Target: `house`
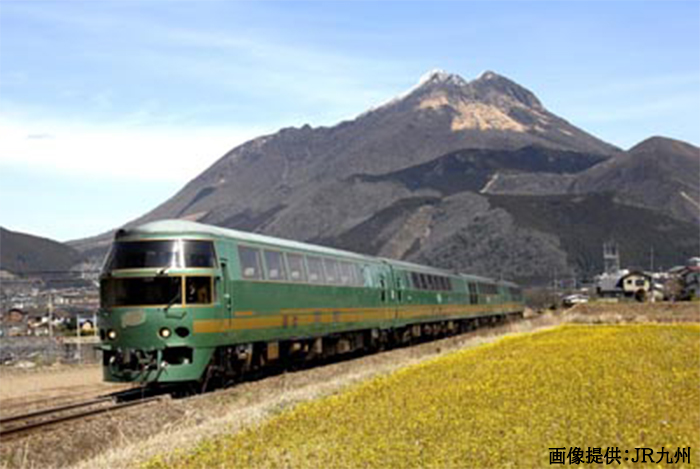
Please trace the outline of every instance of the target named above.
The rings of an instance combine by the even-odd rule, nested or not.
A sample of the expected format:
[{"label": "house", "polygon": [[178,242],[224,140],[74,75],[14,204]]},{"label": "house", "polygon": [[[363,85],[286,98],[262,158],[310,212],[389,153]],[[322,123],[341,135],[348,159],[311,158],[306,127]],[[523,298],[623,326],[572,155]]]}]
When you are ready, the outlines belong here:
[{"label": "house", "polygon": [[637,270],[620,270],[614,273],[606,273],[601,275],[596,278],[596,289],[597,293],[600,297],[617,298],[633,298],[639,301],[644,301],[650,298],[655,289],[655,283],[651,274]]},{"label": "house", "polygon": [[649,298],[653,288],[653,279],[650,274],[640,271],[631,271],[620,277],[618,286],[622,291],[623,296],[628,297],[633,297],[638,301],[642,302]]},{"label": "house", "polygon": [[0,331],[0,336],[4,337],[7,336],[12,336],[23,335],[26,331],[28,314],[17,307],[13,307],[1,316]]},{"label": "house", "polygon": [[94,331],[94,324],[92,319],[80,319],[80,328],[82,332],[90,332],[90,333]]},{"label": "house", "polygon": [[27,318],[27,314],[19,308],[11,308],[3,317],[3,322],[17,324],[25,323]]},{"label": "house", "polygon": [[700,298],[700,267],[694,266],[696,267],[689,267],[688,269],[682,277],[683,283],[683,289],[684,297],[688,299],[693,299]]},{"label": "house", "polygon": [[692,300],[700,297],[700,258],[696,257],[688,260],[685,265],[672,268],[669,272],[676,286],[677,290],[673,296],[677,299],[684,300]]}]

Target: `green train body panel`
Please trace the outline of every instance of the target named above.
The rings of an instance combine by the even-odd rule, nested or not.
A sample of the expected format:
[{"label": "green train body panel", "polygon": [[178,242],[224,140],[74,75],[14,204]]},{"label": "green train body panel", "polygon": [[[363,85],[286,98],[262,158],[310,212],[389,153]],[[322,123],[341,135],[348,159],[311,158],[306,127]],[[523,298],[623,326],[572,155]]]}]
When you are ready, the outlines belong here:
[{"label": "green train body panel", "polygon": [[[200,380],[217,347],[325,336],[348,331],[397,328],[413,324],[517,312],[523,309],[522,301],[515,285],[392,260],[367,256],[183,221],[164,221],[149,224],[117,235],[114,243],[199,241],[213,243],[216,260],[207,268],[172,267],[153,267],[110,269],[108,261],[102,276],[103,304],[98,317],[104,355],[104,379],[110,381],[178,382]],[[104,300],[111,290],[106,285],[146,284],[150,282],[180,282],[181,298],[168,305],[117,305]],[[279,281],[266,278],[246,279],[240,256],[241,249],[258,250],[259,276],[271,276],[265,250],[279,252],[287,279]],[[311,284],[310,257],[346,262],[336,268],[338,281],[352,279],[347,285]],[[187,285],[205,285],[210,279],[211,285],[207,304],[189,304]],[[290,277],[292,255],[301,255],[306,281],[293,281]],[[432,282],[432,290],[417,288],[414,282]],[[128,369],[114,365],[117,358],[130,364]],[[164,328],[171,332],[166,338],[159,334]],[[324,274],[334,269],[324,265]]]}]

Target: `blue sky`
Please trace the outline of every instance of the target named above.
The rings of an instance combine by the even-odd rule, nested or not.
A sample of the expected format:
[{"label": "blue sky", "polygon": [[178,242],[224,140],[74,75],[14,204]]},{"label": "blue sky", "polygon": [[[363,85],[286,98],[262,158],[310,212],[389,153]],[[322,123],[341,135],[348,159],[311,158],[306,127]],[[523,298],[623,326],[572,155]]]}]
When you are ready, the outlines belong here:
[{"label": "blue sky", "polygon": [[413,86],[425,72],[436,67],[473,79],[487,69],[503,74],[535,92],[547,108],[576,125],[625,149],[652,135],[663,135],[700,144],[700,3],[695,1],[550,2],[453,2],[343,1],[326,2],[107,0],[76,1],[0,0],[0,225],[65,241],[91,235],[116,227],[158,205],[231,148],[251,138],[287,126],[332,125],[386,101]]}]

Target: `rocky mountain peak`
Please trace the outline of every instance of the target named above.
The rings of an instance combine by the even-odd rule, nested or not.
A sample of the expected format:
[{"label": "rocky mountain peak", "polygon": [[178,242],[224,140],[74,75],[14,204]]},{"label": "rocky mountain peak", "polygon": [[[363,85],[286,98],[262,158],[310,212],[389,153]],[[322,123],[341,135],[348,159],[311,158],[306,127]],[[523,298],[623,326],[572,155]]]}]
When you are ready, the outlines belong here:
[{"label": "rocky mountain peak", "polygon": [[440,69],[433,69],[423,75],[420,79],[416,88],[433,85],[444,85],[467,86],[468,82],[458,74],[453,74]]},{"label": "rocky mountain peak", "polygon": [[511,80],[493,71],[485,71],[477,78],[471,81],[466,80],[457,74],[450,73],[440,69],[435,69],[423,74],[417,85],[394,101],[398,101],[404,98],[414,98],[423,99],[427,96],[443,96],[442,101],[461,102],[474,102],[496,106],[503,109],[509,109],[513,107],[524,107],[538,110],[545,110],[538,98],[532,92]]},{"label": "rocky mountain peak", "polygon": [[433,70],[423,75],[416,87],[392,102],[396,104],[407,105],[413,110],[449,113],[452,118],[451,127],[452,131],[474,130],[482,131],[487,130],[523,133],[530,132],[544,133],[551,125],[551,117],[534,94],[511,80],[492,71],[486,71],[473,81],[467,81],[458,75],[439,70]]},{"label": "rocky mountain peak", "polygon": [[504,101],[521,105],[530,108],[543,111],[544,107],[534,93],[513,81],[503,76],[491,71],[486,71],[478,78],[469,83],[475,94],[475,98],[482,101],[497,104],[504,104]]}]

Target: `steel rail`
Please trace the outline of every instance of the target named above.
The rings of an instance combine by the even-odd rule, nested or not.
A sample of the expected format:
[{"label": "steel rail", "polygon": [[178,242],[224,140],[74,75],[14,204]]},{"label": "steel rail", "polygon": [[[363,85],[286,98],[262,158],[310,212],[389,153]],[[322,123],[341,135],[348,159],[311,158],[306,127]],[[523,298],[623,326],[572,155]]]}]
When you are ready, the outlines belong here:
[{"label": "steel rail", "polygon": [[69,404],[62,406],[48,408],[25,414],[12,416],[0,419],[0,425],[19,420],[24,420],[53,413],[56,413],[77,408],[89,406],[104,402],[111,401],[112,397],[100,397],[92,400]]},{"label": "steel rail", "polygon": [[[89,410],[82,412],[54,418],[49,420],[44,420],[12,428],[0,430],[0,437],[20,433],[55,424],[109,412],[161,400],[162,396],[149,397],[151,398],[115,404],[111,406]],[[90,406],[100,403],[100,402],[91,402]],[[108,400],[103,398],[102,403]],[[26,420],[31,418],[25,415]],[[80,407],[76,405],[74,408]],[[86,403],[83,407],[87,405]],[[42,414],[46,415],[47,413]]]}]

